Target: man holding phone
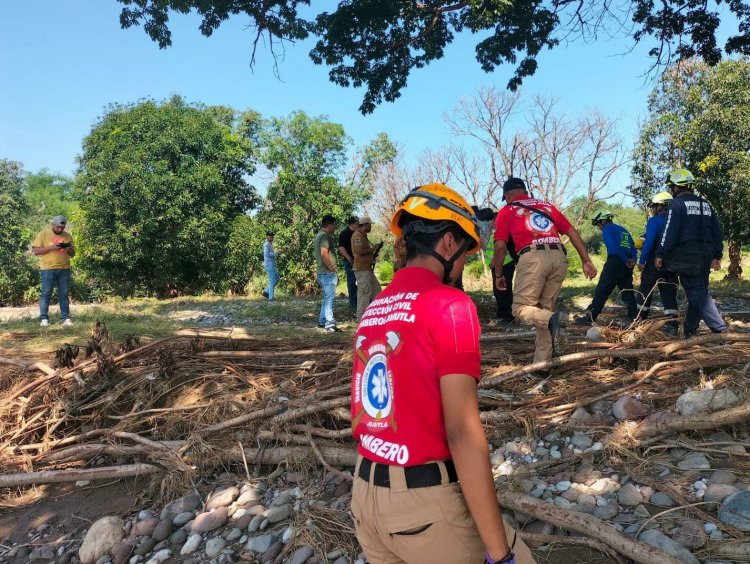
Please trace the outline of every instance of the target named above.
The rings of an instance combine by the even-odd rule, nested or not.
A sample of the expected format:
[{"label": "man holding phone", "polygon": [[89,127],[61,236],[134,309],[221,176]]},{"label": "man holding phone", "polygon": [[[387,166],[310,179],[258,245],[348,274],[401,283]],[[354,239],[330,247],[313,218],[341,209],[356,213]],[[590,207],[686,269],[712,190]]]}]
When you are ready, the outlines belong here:
[{"label": "man holding phone", "polygon": [[50,227],[39,232],[32,243],[32,251],[34,255],[40,257],[41,283],[41,294],[39,302],[40,312],[40,325],[46,328],[49,324],[49,318],[48,313],[50,300],[53,289],[57,287],[61,316],[61,324],[65,326],[71,326],[68,295],[71,281],[70,259],[75,255],[72,236],[65,229],[68,220],[61,214],[52,218]]}]

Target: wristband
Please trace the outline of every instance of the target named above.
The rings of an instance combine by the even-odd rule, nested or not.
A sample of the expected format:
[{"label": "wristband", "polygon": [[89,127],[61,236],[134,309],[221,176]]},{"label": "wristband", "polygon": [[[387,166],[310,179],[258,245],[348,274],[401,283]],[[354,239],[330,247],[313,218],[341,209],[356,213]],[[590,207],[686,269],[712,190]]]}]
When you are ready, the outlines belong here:
[{"label": "wristband", "polygon": [[486,555],[486,564],[515,564],[515,559],[514,561],[515,556],[513,552],[509,551],[507,555],[503,559],[496,561],[491,558],[489,554]]}]

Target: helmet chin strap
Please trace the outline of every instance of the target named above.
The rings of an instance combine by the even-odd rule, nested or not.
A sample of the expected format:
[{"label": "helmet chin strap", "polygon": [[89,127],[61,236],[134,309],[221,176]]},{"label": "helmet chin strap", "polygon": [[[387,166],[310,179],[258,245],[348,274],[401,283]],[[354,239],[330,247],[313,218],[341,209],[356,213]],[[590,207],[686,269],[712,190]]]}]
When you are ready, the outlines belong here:
[{"label": "helmet chin strap", "polygon": [[450,275],[453,269],[455,261],[465,252],[467,251],[471,243],[466,239],[450,259],[446,259],[434,250],[429,248],[417,241],[412,241],[412,244],[421,252],[429,255],[438,260],[442,264],[444,271],[444,275],[441,281],[445,284],[449,284],[453,281]]}]

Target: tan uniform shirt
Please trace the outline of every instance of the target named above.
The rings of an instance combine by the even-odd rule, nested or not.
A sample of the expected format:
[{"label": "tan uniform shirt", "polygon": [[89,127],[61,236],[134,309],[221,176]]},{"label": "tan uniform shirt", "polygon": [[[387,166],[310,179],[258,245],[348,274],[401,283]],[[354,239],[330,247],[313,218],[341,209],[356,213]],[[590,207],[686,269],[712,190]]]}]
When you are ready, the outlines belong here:
[{"label": "tan uniform shirt", "polygon": [[375,262],[374,251],[374,247],[369,241],[365,233],[356,230],[352,236],[352,252],[354,260],[353,266],[355,270],[366,270],[371,269]]}]

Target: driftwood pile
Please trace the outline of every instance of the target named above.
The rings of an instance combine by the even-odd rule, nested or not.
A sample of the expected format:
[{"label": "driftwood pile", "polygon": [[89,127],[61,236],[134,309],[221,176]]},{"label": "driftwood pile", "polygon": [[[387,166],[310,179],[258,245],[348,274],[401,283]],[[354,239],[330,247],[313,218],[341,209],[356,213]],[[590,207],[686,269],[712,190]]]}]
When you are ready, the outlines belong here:
[{"label": "driftwood pile", "polygon": [[[71,347],[57,354],[58,369],[24,360],[0,359],[0,488],[16,488],[36,484],[153,475],[165,498],[181,493],[207,473],[232,466],[249,475],[259,466],[285,464],[289,469],[322,466],[335,473],[355,464],[355,448],[350,435],[349,396],[353,347],[347,335],[301,336],[293,341],[203,336],[172,337],[141,346],[135,338],[116,345],[99,326],[85,355]],[[682,341],[661,341],[659,321],[630,330],[604,330],[604,342],[591,343],[568,338],[561,356],[548,363],[528,364],[533,356],[533,333],[489,333],[483,336],[483,379],[480,385],[481,416],[491,443],[498,444],[515,436],[539,437],[550,430],[585,430],[595,433],[604,450],[529,464],[521,472],[551,473],[600,457],[624,475],[670,495],[686,514],[716,524],[740,543],[744,533],[727,527],[673,486],[663,484],[647,453],[669,444],[712,454],[723,467],[742,473],[750,470],[750,454],[732,454],[701,442],[701,431],[746,425],[750,417],[750,398],[724,411],[698,416],[680,416],[673,412],[676,397],[709,377],[719,386],[729,384],[745,399],[750,385],[750,333],[709,334]],[[676,562],[673,556],[621,534],[596,518],[560,508],[513,491],[513,480],[498,495],[505,508],[521,511],[585,536],[547,539],[586,545],[640,562]],[[612,423],[571,421],[570,415],[578,408],[626,395],[637,395],[656,412],[642,420]],[[529,394],[543,369],[551,371],[547,394]],[[745,550],[736,542],[723,553]]]}]

